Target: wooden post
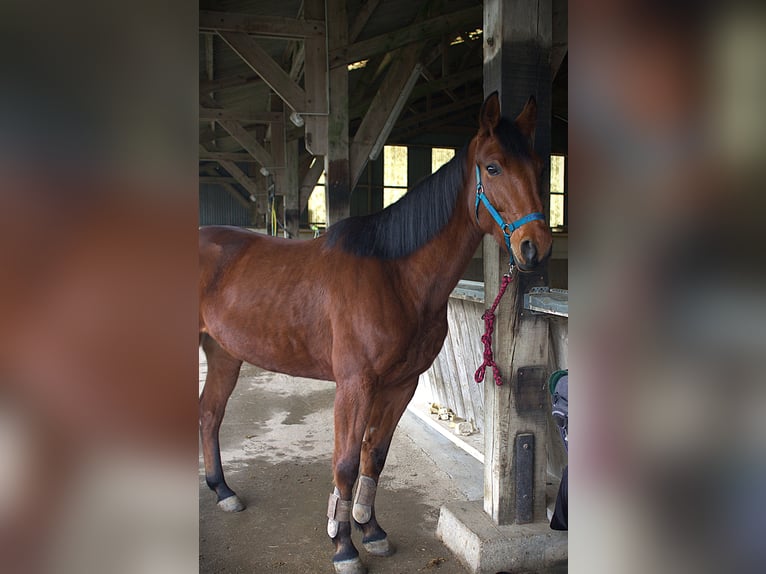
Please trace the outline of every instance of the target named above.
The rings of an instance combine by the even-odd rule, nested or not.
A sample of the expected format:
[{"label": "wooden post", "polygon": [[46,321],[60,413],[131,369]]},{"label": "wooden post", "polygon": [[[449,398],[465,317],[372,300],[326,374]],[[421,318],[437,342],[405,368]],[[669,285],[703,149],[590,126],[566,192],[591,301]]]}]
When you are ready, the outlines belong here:
[{"label": "wooden post", "polygon": [[[546,521],[545,496],[546,468],[546,414],[547,402],[545,382],[548,353],[548,325],[546,319],[522,312],[523,292],[533,286],[545,284],[545,274],[517,274],[498,308],[494,337],[495,360],[501,369],[504,385],[497,388],[490,375],[485,378],[485,479],[484,511],[499,525]],[[499,90],[503,115],[513,118],[520,112],[530,95],[534,95],[538,105],[535,149],[546,165],[542,178],[541,190],[546,207],[549,188],[550,125],[551,103],[550,55],[551,45],[551,2],[530,3],[523,0],[484,0],[484,95]],[[490,305],[498,293],[501,276],[508,268],[508,254],[492,238],[485,238],[484,245],[485,302]]]},{"label": "wooden post", "polygon": [[305,126],[305,147],[312,155],[323,156],[327,155],[328,135],[328,123],[329,101],[328,96],[329,72],[327,54],[327,24],[325,20],[325,0],[304,0],[304,18],[324,22],[325,37],[317,38],[307,38],[305,42],[305,72],[307,96],[307,103],[314,105],[314,109],[319,110],[318,115],[308,115],[304,116]]},{"label": "wooden post", "polygon": [[[335,222],[348,217],[350,213],[350,202],[351,184],[349,160],[349,112],[348,89],[348,72],[345,61],[330,70],[329,75],[330,101],[327,134],[327,152],[325,159],[327,218],[328,226]],[[348,27],[346,5],[346,0],[327,0],[327,30],[329,50],[344,49],[348,42]]]},{"label": "wooden post", "polygon": [[275,227],[270,214],[268,215],[270,234],[275,236],[280,235],[280,222],[285,228],[285,211],[282,207],[283,201],[279,197],[286,197],[288,186],[290,169],[287,165],[287,152],[285,124],[285,104],[278,94],[272,93],[270,106],[272,112],[279,112],[280,122],[271,122],[267,133],[270,140],[270,150],[275,163],[278,167],[269,170],[273,179],[274,189],[274,207],[277,223]]},{"label": "wooden post", "polygon": [[294,239],[299,239],[300,208],[299,195],[299,164],[298,160],[299,152],[299,142],[297,139],[287,142],[285,150],[285,163],[284,184],[283,191],[285,199],[285,227],[289,236]]}]

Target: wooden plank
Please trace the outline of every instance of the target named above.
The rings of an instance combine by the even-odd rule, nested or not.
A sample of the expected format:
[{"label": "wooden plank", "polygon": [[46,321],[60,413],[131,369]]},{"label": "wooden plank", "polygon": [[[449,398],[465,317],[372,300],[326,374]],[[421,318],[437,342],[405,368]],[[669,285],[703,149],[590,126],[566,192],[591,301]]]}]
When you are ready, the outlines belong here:
[{"label": "wooden plank", "polygon": [[[424,83],[420,82],[414,87],[410,96],[411,101],[415,101],[434,93],[442,91],[446,89],[452,89],[469,84],[474,84],[482,78],[482,72],[480,68],[466,70],[462,72]],[[350,118],[361,117],[371,106],[372,98],[368,98],[360,101],[350,108]],[[472,97],[471,105],[475,104]]]},{"label": "wooden plank", "polygon": [[391,115],[397,112],[394,108],[408,81],[418,65],[418,59],[424,43],[410,45],[402,50],[395,62],[389,69],[380,89],[376,94],[369,109],[355,135],[350,151],[350,169],[352,188],[355,186],[369,158],[370,153],[386,124],[392,124],[397,120]]},{"label": "wooden plank", "polygon": [[254,123],[269,124],[267,123],[282,121],[282,114],[271,112],[255,112],[248,110],[242,110],[223,108],[212,108],[200,106],[199,111],[199,120],[236,120],[250,123]]},{"label": "wooden plank", "polygon": [[285,147],[285,168],[283,192],[284,197],[285,217],[285,225],[289,239],[290,238],[298,239],[299,235],[300,213],[300,197],[298,177],[299,177],[299,164],[298,160],[299,152],[299,143],[296,139],[287,143]]},{"label": "wooden plank", "polygon": [[555,370],[562,369],[568,369],[568,318],[552,316],[548,318],[551,341],[551,353]]},{"label": "wooden plank", "polygon": [[466,418],[475,422],[478,418],[477,410],[481,407],[475,401],[475,395],[471,393],[471,388],[477,386],[473,380],[473,362],[470,350],[470,336],[466,319],[466,301],[456,299],[449,302],[453,308],[451,316],[459,338],[456,342],[455,347],[456,362],[459,366],[459,379],[458,383],[463,394],[463,399],[466,406]]},{"label": "wooden plank", "polygon": [[349,30],[349,42],[355,42],[357,38],[367,23],[371,15],[380,2],[380,0],[367,0],[358,10],[354,21]]},{"label": "wooden plank", "polygon": [[258,193],[258,192],[255,182],[237,166],[234,162],[227,160],[219,160],[219,164],[241,185],[242,185],[253,199]]},{"label": "wooden plank", "polygon": [[270,153],[258,143],[256,139],[240,124],[233,120],[217,120],[217,123],[222,127],[259,163],[265,168],[277,167]]},{"label": "wooden plank", "polygon": [[431,80],[426,83],[421,83],[413,89],[411,96],[414,99],[419,99],[436,92],[452,90],[461,86],[474,83],[481,79],[483,75],[481,68],[476,67],[463,70],[458,73]]},{"label": "wooden plank", "polygon": [[218,32],[224,41],[273,89],[291,108],[300,113],[306,112],[306,95],[303,89],[294,82],[290,77],[269,54],[266,50],[261,47],[254,38],[245,33],[239,32]]},{"label": "wooden plank", "polygon": [[[277,207],[277,217],[282,226],[272,230],[272,235],[280,235],[280,228],[284,237],[288,237],[285,219],[285,197],[288,192],[288,169],[286,161],[286,146],[284,116],[285,103],[276,95],[272,93],[270,104],[272,112],[279,111],[282,116],[282,121],[270,124],[267,130],[266,138],[270,143],[270,150],[275,164],[283,167],[270,170],[273,177],[275,200]],[[295,168],[297,173],[297,164]]]},{"label": "wooden plank", "polygon": [[304,14],[306,18],[310,18],[322,22],[322,35],[306,38],[304,55],[305,61],[304,71],[305,103],[305,114],[325,114],[329,113],[328,104],[328,77],[329,71],[327,49],[327,40],[324,33],[325,29],[324,16],[325,18],[324,0],[304,0]]},{"label": "wooden plank", "polygon": [[199,176],[198,181],[202,184],[230,184],[237,183],[236,179],[232,177],[222,176],[217,176],[212,175],[208,176]]},{"label": "wooden plank", "polygon": [[412,43],[438,37],[451,32],[456,32],[466,28],[480,28],[482,24],[482,6],[475,6],[466,9],[422,21],[402,28],[398,30],[346,46],[330,50],[330,65],[331,69],[369,58],[374,55],[389,52]]},{"label": "wooden plank", "polygon": [[424,122],[432,122],[436,119],[442,117],[447,117],[453,120],[455,113],[468,108],[477,108],[483,102],[483,98],[479,93],[477,95],[459,100],[441,107],[435,108],[428,112],[420,113],[412,117],[397,122],[394,133],[399,137],[403,134],[420,130]]},{"label": "wooden plank", "polygon": [[213,36],[209,35],[205,37],[205,66],[206,78],[211,81],[214,77],[214,59],[213,40]]},{"label": "wooden plank", "polygon": [[199,30],[204,31],[233,32],[251,34],[259,36],[282,38],[303,38],[324,36],[324,22],[310,19],[297,19],[241,13],[200,10],[199,15]]},{"label": "wooden plank", "polygon": [[201,80],[199,84],[200,92],[207,94],[228,89],[263,82],[256,73],[243,73],[210,80]]},{"label": "wooden plank", "polygon": [[286,138],[285,125],[284,121],[270,123],[270,145],[271,153],[275,168],[286,167]]},{"label": "wooden plank", "polygon": [[257,162],[249,153],[241,152],[211,152],[206,150],[206,151],[199,151],[199,160],[206,160],[214,161],[223,160],[227,160],[239,162]]},{"label": "wooden plank", "polygon": [[553,3],[551,64],[551,78],[555,78],[566,55],[568,50],[568,4],[567,0],[554,0]]},{"label": "wooden plank", "polygon": [[463,402],[461,390],[458,388],[457,375],[457,367],[455,361],[455,345],[452,331],[448,330],[443,347],[440,354],[441,364],[443,370],[445,389],[447,389],[450,400],[449,406],[460,416],[464,416],[466,410]]},{"label": "wooden plank", "polygon": [[455,304],[450,301],[448,305],[448,318],[449,328],[448,341],[445,341],[445,348],[449,341],[450,349],[449,357],[451,370],[452,384],[458,405],[458,415],[467,420],[473,418],[473,408],[470,401],[470,396],[464,385],[464,378],[465,366],[461,352],[462,342],[462,328],[457,318]]},{"label": "wooden plank", "polygon": [[475,407],[476,421],[477,426],[483,431],[484,427],[484,399],[483,386],[475,383],[474,376],[475,371],[482,362],[483,352],[483,348],[481,342],[481,337],[483,334],[483,321],[480,316],[484,311],[484,303],[471,302],[463,301],[466,314],[464,321],[468,338],[467,345],[468,351],[466,359],[469,366],[468,373],[469,375],[468,386]]},{"label": "wooden plank", "polygon": [[437,401],[440,406],[449,406],[451,403],[451,397],[448,392],[443,371],[441,358],[437,356],[437,360],[432,365],[432,371],[434,375],[434,385],[435,383]]},{"label": "wooden plank", "polygon": [[305,147],[308,152],[316,156],[325,156],[328,152],[328,116],[313,115],[304,117],[305,125]]}]

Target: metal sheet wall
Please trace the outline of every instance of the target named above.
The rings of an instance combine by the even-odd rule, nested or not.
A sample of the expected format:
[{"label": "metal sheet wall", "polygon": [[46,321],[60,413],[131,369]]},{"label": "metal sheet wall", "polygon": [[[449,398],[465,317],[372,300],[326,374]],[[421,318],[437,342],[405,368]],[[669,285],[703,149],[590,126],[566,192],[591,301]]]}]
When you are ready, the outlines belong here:
[{"label": "metal sheet wall", "polygon": [[224,225],[247,226],[251,225],[251,213],[225,190],[216,185],[202,184],[199,190],[199,225]]}]

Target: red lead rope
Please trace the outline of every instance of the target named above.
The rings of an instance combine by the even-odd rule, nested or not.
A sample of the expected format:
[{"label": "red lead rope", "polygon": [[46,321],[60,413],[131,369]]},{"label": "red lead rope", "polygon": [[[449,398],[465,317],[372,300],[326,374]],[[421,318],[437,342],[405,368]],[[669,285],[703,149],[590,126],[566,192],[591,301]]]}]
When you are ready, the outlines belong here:
[{"label": "red lead rope", "polygon": [[494,381],[496,385],[501,386],[503,383],[498,367],[493,358],[492,343],[492,338],[494,329],[495,311],[500,301],[512,279],[511,274],[504,274],[499,291],[491,307],[483,313],[482,318],[485,323],[485,332],[481,338],[484,348],[483,356],[484,360],[482,364],[475,372],[474,378],[477,383],[481,383],[484,379],[486,368],[490,366],[493,370]]}]

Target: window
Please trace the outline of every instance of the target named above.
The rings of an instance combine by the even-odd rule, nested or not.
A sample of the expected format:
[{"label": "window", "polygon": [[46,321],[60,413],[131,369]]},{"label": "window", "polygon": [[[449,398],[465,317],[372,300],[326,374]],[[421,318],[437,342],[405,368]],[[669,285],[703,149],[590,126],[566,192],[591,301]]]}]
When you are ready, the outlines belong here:
[{"label": "window", "polygon": [[431,161],[432,173],[436,172],[439,168],[453,158],[455,154],[455,150],[451,148],[432,148]]},{"label": "window", "polygon": [[323,172],[309,197],[308,204],[308,217],[310,226],[325,226],[327,219],[326,212],[325,189],[325,173]]},{"label": "window", "polygon": [[384,168],[383,179],[384,183],[383,206],[385,208],[399,200],[407,191],[408,151],[406,146],[385,146],[383,156]]},{"label": "window", "polygon": [[552,155],[550,164],[551,168],[550,173],[550,201],[549,224],[551,228],[564,229],[567,224],[566,188],[566,157],[562,155]]}]

